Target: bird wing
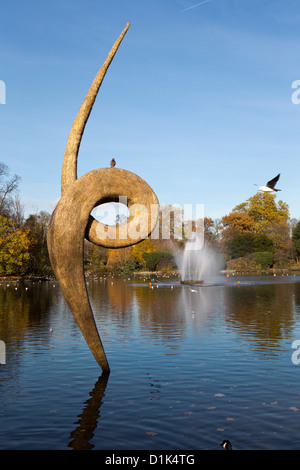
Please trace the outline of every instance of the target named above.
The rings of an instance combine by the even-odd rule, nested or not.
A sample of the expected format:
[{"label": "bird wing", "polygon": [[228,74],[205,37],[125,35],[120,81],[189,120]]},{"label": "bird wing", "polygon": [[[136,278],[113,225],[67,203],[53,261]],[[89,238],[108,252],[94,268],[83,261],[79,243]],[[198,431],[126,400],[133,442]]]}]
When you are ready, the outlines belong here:
[{"label": "bird wing", "polygon": [[278,180],[279,180],[280,175],[279,173],[276,177],[271,180],[267,182],[266,186],[272,189],[274,188]]}]

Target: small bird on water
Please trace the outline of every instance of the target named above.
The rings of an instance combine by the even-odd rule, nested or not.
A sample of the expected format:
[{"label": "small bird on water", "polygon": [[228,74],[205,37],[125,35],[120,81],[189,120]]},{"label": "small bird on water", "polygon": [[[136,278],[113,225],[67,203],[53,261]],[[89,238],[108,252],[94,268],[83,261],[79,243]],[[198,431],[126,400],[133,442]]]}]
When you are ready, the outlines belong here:
[{"label": "small bird on water", "polygon": [[110,163],[110,167],[112,168],[115,167],[116,163],[115,159],[113,157]]},{"label": "small bird on water", "polygon": [[220,445],[226,450],[232,450],[232,445],[230,441],[228,440],[223,440],[223,441]]}]

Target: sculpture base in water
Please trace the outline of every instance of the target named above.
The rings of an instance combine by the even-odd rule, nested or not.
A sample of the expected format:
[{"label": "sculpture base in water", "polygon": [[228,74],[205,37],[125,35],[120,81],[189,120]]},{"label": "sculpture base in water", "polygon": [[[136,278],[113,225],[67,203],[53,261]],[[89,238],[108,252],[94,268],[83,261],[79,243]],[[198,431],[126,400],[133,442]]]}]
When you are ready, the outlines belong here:
[{"label": "sculpture base in water", "polygon": [[182,284],[189,285],[199,285],[203,284],[204,280],[199,280],[195,281],[191,280],[185,280],[187,281],[183,281],[179,282]]}]

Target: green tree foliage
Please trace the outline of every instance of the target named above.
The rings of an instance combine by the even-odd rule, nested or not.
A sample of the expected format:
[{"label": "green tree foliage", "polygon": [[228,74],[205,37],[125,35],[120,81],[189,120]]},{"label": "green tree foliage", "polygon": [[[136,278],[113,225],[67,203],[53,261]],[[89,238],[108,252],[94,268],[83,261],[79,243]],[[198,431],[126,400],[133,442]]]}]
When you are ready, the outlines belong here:
[{"label": "green tree foliage", "polygon": [[169,271],[175,268],[176,268],[176,264],[175,259],[173,254],[169,252],[161,252],[161,255],[158,261],[157,268],[158,270],[163,271]]},{"label": "green tree foliage", "polygon": [[273,253],[274,249],[273,241],[265,234],[257,235],[253,233],[247,232],[242,232],[233,236],[228,242],[228,253],[231,258],[238,258],[250,253],[259,252],[269,252]]},{"label": "green tree foliage", "polygon": [[267,252],[259,252],[255,253],[254,258],[256,263],[261,266],[261,269],[266,269],[272,267],[274,262],[274,257],[273,252],[269,251],[265,251]]},{"label": "green tree foliage", "polygon": [[[278,268],[288,264],[291,257],[293,257],[293,247],[291,243],[290,230],[290,221],[288,205],[282,201],[276,202],[276,195],[268,193],[257,193],[245,202],[236,206],[230,214],[222,217],[222,248],[229,258],[238,258],[253,253],[262,253],[269,252],[273,254],[273,259],[271,263],[271,255],[268,255],[268,261],[263,262],[264,265],[275,263]],[[264,255],[261,259],[266,258]]]},{"label": "green tree foliage", "polygon": [[30,260],[30,268],[32,273],[39,275],[50,274],[51,270],[50,262],[48,253],[46,237],[47,235],[47,229],[49,224],[50,218],[50,214],[42,210],[39,214],[32,214],[25,220],[24,227],[30,231],[33,242],[29,250]]},{"label": "green tree foliage", "polygon": [[239,258],[244,256],[254,251],[253,247],[254,243],[255,235],[251,233],[245,232],[247,233],[238,233],[228,240],[227,247],[227,251],[230,257],[236,259],[234,258]]},{"label": "green tree foliage", "polygon": [[151,252],[144,252],[143,255],[144,260],[145,258],[146,267],[149,271],[162,270],[174,269],[175,265],[175,262],[174,257],[171,253],[167,252],[157,251],[153,251]]},{"label": "green tree foliage", "polygon": [[274,249],[274,244],[272,239],[265,234],[261,234],[255,236],[253,244],[253,251],[256,252],[269,252],[273,253]]},{"label": "green tree foliage", "polygon": [[300,256],[300,220],[295,226],[292,232],[292,239],[294,243],[297,254],[297,256]]},{"label": "green tree foliage", "polygon": [[146,267],[149,271],[155,271],[162,252],[154,251],[153,252],[143,253],[143,257],[145,261]]}]

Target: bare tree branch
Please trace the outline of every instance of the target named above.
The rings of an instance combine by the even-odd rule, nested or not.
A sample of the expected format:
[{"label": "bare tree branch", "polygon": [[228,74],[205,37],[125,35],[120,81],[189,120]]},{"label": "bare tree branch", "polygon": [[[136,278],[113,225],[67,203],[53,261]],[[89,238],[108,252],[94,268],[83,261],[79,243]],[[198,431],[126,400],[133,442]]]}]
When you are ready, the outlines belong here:
[{"label": "bare tree branch", "polygon": [[7,217],[12,217],[16,208],[15,205],[16,195],[21,178],[17,175],[13,175],[13,176],[9,178],[9,169],[7,165],[0,161],[0,215]]}]

